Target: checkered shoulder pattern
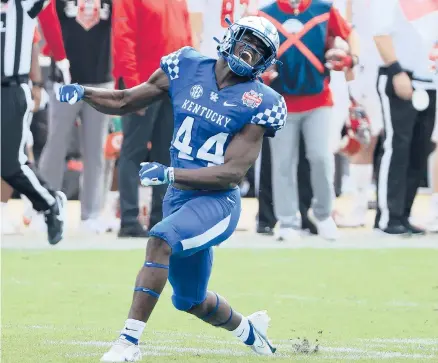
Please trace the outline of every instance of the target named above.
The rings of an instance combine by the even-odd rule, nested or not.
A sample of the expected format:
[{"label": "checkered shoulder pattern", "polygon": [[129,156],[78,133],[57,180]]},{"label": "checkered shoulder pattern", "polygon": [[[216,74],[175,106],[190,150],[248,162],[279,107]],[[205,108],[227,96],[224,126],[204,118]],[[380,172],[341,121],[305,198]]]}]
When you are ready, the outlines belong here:
[{"label": "checkered shoulder pattern", "polygon": [[166,56],[162,57],[161,62],[161,66],[164,71],[169,75],[171,81],[179,78],[179,74],[180,70],[179,64],[181,60],[181,54],[184,50],[188,48],[189,47],[184,47]]},{"label": "checkered shoulder pattern", "polygon": [[282,128],[286,122],[287,114],[287,108],[283,97],[280,97],[277,102],[273,104],[271,108],[267,108],[262,112],[259,113],[252,117],[251,123],[274,129],[276,131]]}]

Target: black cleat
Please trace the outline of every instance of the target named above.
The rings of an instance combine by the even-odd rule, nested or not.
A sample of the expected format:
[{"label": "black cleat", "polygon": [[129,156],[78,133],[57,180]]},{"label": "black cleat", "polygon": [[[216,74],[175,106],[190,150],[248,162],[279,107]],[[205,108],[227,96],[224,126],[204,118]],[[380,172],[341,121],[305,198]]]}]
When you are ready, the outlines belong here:
[{"label": "black cleat", "polygon": [[65,194],[58,190],[55,194],[55,199],[56,201],[54,205],[50,207],[50,209],[45,212],[44,211],[45,221],[47,225],[48,235],[48,242],[52,245],[54,245],[61,241],[63,237],[65,220],[65,210],[67,202],[67,198]]},{"label": "black cleat", "polygon": [[308,230],[310,234],[315,235],[319,234],[316,226],[309,218],[302,218],[301,225],[301,229],[304,230]]},{"label": "black cleat", "polygon": [[386,234],[393,235],[408,235],[410,234],[410,230],[404,225],[400,222],[389,223],[388,225],[385,229],[381,229],[379,226],[378,229]]},{"label": "black cleat", "polygon": [[425,229],[422,229],[418,227],[412,225],[407,218],[406,218],[402,220],[403,225],[408,229],[410,234],[419,236],[420,235],[425,235],[426,233]]},{"label": "black cleat", "polygon": [[149,234],[148,230],[144,229],[139,223],[135,223],[137,224],[122,225],[118,233],[118,237],[121,238],[148,238]]},{"label": "black cleat", "polygon": [[267,236],[273,236],[274,234],[274,229],[268,226],[259,226],[258,224],[256,232],[259,234]]}]

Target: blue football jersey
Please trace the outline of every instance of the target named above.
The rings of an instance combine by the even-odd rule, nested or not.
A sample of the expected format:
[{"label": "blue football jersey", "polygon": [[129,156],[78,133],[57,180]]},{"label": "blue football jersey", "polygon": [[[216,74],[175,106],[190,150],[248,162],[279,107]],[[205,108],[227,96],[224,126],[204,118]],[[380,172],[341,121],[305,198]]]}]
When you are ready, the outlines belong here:
[{"label": "blue football jersey", "polygon": [[161,68],[168,75],[170,84],[169,93],[173,104],[174,120],[174,129],[172,143],[170,149],[172,166],[180,168],[196,168],[223,164],[226,150],[234,135],[238,133],[247,124],[256,124],[267,128],[266,135],[271,136],[285,124],[287,110],[283,97],[269,87],[258,81],[250,81],[227,87],[219,90],[217,86],[215,71],[216,60],[203,56],[191,47],[185,47],[166,56],[161,59]]}]

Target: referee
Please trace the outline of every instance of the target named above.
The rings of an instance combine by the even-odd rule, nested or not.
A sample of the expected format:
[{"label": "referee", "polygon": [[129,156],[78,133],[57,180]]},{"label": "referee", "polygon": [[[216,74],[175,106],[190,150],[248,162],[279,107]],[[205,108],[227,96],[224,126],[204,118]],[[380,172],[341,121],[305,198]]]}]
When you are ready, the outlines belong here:
[{"label": "referee", "polygon": [[46,184],[29,166],[24,151],[27,130],[26,123],[34,106],[29,85],[29,75],[31,62],[32,42],[36,25],[36,17],[46,4],[46,0],[1,0],[1,139],[1,177],[18,192],[27,196],[32,203],[35,210],[44,213],[48,231],[48,239],[50,244],[57,244],[63,238],[64,212],[66,197],[62,192],[53,192]]},{"label": "referee", "polygon": [[412,234],[417,235],[426,233],[423,229],[413,226],[410,222],[411,210],[421,181],[427,170],[428,157],[432,149],[431,138],[435,122],[436,108],[436,87],[432,79],[432,74],[428,67],[428,54],[430,50],[422,41],[420,29],[430,34],[433,40],[437,34],[433,32],[431,15],[437,8],[437,0],[372,0],[371,5],[374,39],[384,64],[379,70],[377,89],[381,100],[384,124],[383,154],[378,167],[378,186],[377,190],[378,208],[374,226],[387,234],[396,235]]}]

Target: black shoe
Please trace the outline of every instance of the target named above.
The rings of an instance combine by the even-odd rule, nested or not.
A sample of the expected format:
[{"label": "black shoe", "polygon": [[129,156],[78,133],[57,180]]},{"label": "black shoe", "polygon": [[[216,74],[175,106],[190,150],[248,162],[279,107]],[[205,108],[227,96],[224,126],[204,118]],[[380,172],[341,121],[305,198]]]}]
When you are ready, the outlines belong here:
[{"label": "black shoe", "polygon": [[313,235],[317,235],[318,233],[317,227],[316,226],[310,219],[306,218],[302,218],[301,227],[302,230],[307,230]]},{"label": "black shoe", "polygon": [[126,225],[122,225],[118,233],[118,237],[121,238],[131,238],[129,237],[136,238],[145,238],[149,237],[149,235],[148,230],[145,229],[138,223],[134,224]]},{"label": "black shoe", "polygon": [[402,220],[403,225],[407,228],[412,235],[425,235],[426,233],[426,231],[425,230],[412,225],[407,218],[406,218]]},{"label": "black shoe", "polygon": [[261,234],[267,236],[273,236],[274,234],[274,229],[268,226],[257,226],[257,228],[256,232],[259,234]]},{"label": "black shoe", "polygon": [[392,222],[394,223],[389,223],[387,227],[385,229],[377,228],[379,229],[383,232],[390,235],[406,235],[410,234],[410,230],[400,222]]},{"label": "black shoe", "polygon": [[50,207],[51,208],[44,213],[45,217],[45,221],[47,225],[48,235],[48,242],[53,245],[54,245],[61,241],[63,237],[65,216],[65,211],[67,199],[64,193],[58,190],[55,194],[55,199],[56,201],[54,205]]}]

